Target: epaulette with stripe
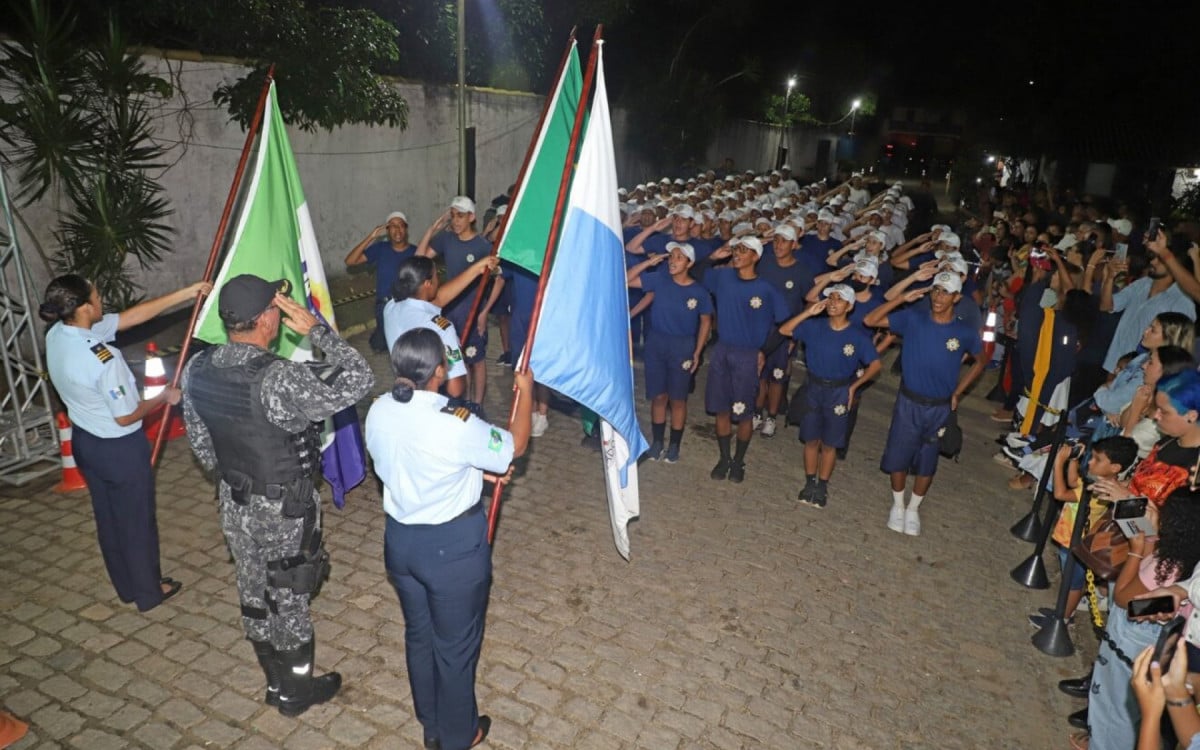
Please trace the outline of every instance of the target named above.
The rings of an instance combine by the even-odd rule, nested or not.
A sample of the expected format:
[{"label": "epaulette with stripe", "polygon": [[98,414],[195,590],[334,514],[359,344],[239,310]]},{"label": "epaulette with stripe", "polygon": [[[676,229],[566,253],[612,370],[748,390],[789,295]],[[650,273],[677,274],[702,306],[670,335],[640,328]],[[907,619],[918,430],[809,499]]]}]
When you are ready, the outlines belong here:
[{"label": "epaulette with stripe", "polygon": [[113,359],[114,355],[107,347],[104,343],[98,343],[90,348],[90,349],[101,363],[106,363]]},{"label": "epaulette with stripe", "polygon": [[447,330],[452,324],[449,319],[441,315],[437,315],[432,317],[432,322],[442,330]]},{"label": "epaulette with stripe", "polygon": [[472,414],[468,408],[460,406],[457,407],[448,405],[440,410],[442,413],[451,415],[466,423]]}]

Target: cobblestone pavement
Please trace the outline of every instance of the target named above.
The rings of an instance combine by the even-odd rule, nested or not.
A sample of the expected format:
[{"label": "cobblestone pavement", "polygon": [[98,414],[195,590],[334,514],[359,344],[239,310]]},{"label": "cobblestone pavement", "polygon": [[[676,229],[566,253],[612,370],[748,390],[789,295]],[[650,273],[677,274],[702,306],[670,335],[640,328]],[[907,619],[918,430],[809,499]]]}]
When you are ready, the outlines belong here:
[{"label": "cobblestone pavement", "polygon": [[[849,459],[837,469],[825,511],[797,504],[801,450],[791,431],[751,444],[745,484],[715,483],[707,475],[716,455],[710,422],[694,398],[681,463],[641,466],[642,518],[631,526],[633,561],[625,564],[613,550],[598,456],[579,446],[578,419],[556,412],[506,496],[495,552],[495,574],[478,687],[481,709],[495,718],[489,748],[1047,748],[1065,745],[1065,715],[1080,706],[1055,691],[1055,681],[1086,669],[1083,656],[1052,660],[1030,646],[1026,612],[1051,603],[1053,592],[1030,592],[1011,582],[1007,572],[1031,551],[1006,530],[1028,507],[1029,496],[1004,489],[1005,470],[991,462],[995,429],[979,389],[962,406],[967,443],[962,463],[944,463],[923,510],[924,533],[913,539],[884,528],[891,495],[877,466],[897,381],[887,374],[867,394]],[[335,701],[290,720],[261,704],[261,674],[240,631],[233,572],[218,526],[211,484],[202,477],[184,440],[169,445],[157,477],[163,571],[186,582],[179,597],[143,616],[117,600],[102,570],[87,493],[60,495],[38,487],[0,497],[0,705],[32,724],[18,748],[384,748],[420,746],[404,668],[401,613],[382,566],[383,513],[373,480],[353,492],[345,511],[326,511],[333,575],[315,606],[318,670],[340,669],[347,685]],[[488,411],[504,415],[511,376],[493,365]],[[386,358],[370,354],[384,391]]]}]

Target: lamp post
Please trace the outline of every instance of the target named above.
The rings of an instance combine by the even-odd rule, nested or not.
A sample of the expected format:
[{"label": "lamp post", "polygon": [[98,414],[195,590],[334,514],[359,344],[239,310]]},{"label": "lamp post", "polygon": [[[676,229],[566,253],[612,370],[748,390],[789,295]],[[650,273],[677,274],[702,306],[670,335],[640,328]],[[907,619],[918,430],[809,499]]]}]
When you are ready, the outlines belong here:
[{"label": "lamp post", "polygon": [[465,81],[465,70],[466,66],[465,55],[465,0],[458,0],[457,7],[457,32],[456,36],[457,58],[457,95],[458,139],[458,195],[464,195],[467,191],[466,118]]},{"label": "lamp post", "polygon": [[785,103],[783,113],[781,134],[777,157],[775,168],[779,170],[786,162],[786,158],[788,149],[786,145],[787,134],[789,130],[788,111],[790,100],[790,95],[795,87],[798,79],[793,75],[788,78],[786,82]]},{"label": "lamp post", "polygon": [[861,106],[861,99],[856,99],[852,102],[851,117],[851,121],[849,135],[854,136],[854,127],[856,112]]}]

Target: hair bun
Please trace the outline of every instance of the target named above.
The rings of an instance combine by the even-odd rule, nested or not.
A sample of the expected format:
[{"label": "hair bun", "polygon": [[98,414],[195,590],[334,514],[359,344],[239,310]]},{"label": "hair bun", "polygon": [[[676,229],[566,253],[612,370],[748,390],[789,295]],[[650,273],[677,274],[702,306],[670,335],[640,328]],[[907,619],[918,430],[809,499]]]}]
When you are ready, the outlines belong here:
[{"label": "hair bun", "polygon": [[391,393],[396,402],[407,403],[411,400],[416,389],[416,385],[410,378],[400,377],[395,380]]},{"label": "hair bun", "polygon": [[38,309],[38,315],[44,322],[51,323],[61,321],[61,310],[56,304],[49,302],[42,302]]}]

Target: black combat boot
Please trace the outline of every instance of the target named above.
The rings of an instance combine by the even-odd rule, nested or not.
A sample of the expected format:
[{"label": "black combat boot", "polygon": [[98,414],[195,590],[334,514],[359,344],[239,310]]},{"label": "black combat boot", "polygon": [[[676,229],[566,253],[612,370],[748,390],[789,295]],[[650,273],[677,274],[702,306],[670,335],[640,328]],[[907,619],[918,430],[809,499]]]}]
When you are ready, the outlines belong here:
[{"label": "black combat boot", "polygon": [[253,648],[267,680],[267,687],[265,695],[265,701],[268,706],[278,706],[280,702],[280,678],[279,667],[274,647],[268,642],[251,641]]},{"label": "black combat boot", "polygon": [[327,702],[335,696],[341,687],[342,679],[339,673],[331,672],[319,677],[313,677],[315,641],[310,641],[291,651],[276,651],[276,661],[278,665],[280,681],[280,692],[278,710],[283,716],[294,717],[301,715],[312,706]]}]

